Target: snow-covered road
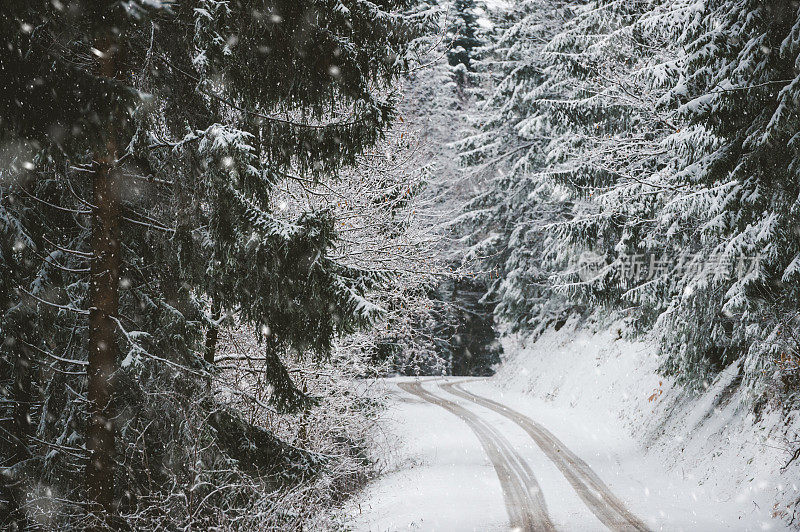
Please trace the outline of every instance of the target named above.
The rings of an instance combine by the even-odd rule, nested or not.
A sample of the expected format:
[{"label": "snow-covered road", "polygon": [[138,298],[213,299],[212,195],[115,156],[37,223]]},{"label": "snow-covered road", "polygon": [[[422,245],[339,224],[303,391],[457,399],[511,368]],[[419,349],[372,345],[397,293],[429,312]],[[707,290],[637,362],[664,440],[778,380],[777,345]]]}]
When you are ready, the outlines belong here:
[{"label": "snow-covered road", "polygon": [[515,529],[530,531],[536,530],[551,531],[554,527],[548,514],[542,491],[529,465],[504,436],[478,415],[458,404],[425,390],[419,382],[397,384],[402,389],[417,396],[430,403],[439,406],[452,413],[463,420],[477,437],[484,451],[489,458],[500,482],[511,527]]},{"label": "snow-covered road", "polygon": [[451,393],[485,407],[511,420],[524,430],[565,477],[580,498],[596,517],[612,531],[647,531],[646,525],[630,511],[620,499],[614,495],[593,470],[580,458],[569,449],[548,430],[528,417],[500,403],[464,390],[460,387],[465,383],[449,383],[441,385],[441,388]]},{"label": "snow-covered road", "polygon": [[354,529],[367,531],[426,530],[454,531],[469,530],[620,530],[747,530],[764,529],[744,520],[725,505],[690,497],[654,464],[644,462],[640,456],[626,458],[629,440],[622,437],[616,450],[610,440],[595,438],[591,420],[579,421],[588,426],[584,439],[576,439],[576,419],[562,419],[505,397],[483,379],[427,378],[423,379],[393,379],[386,382],[393,396],[392,422],[401,442],[393,467],[366,490],[353,506]]}]

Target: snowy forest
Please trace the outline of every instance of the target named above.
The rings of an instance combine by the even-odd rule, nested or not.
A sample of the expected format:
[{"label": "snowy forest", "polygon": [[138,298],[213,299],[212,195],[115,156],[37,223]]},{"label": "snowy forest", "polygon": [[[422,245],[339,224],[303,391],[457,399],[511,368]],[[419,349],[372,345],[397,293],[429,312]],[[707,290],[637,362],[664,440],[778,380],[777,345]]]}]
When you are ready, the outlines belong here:
[{"label": "snowy forest", "polygon": [[[403,445],[383,435],[384,420],[402,400],[435,403],[480,435],[482,422],[463,410],[480,388],[441,387],[460,398],[446,403],[419,385],[459,377],[534,394],[533,378],[559,377],[549,400],[594,374],[594,350],[563,355],[565,342],[591,334],[609,334],[608,346],[645,346],[630,362],[649,367],[636,408],[653,421],[653,442],[666,441],[672,417],[719,419],[716,435],[733,425],[720,417],[730,404],[742,436],[762,431],[776,450],[766,464],[701,431],[681,433],[681,453],[697,440],[721,442],[697,452],[741,464],[742,476],[780,486],[754,503],[772,528],[798,527],[800,440],[800,0],[3,0],[0,6],[0,458],[0,528],[18,530],[398,530],[406,525],[358,523],[370,485],[395,469],[384,460]],[[722,518],[672,526],[604,474],[576,473],[546,449],[562,442],[546,431],[531,435],[585,503],[600,530],[732,530]],[[499,498],[514,530],[596,529],[563,520],[543,487],[552,516]],[[591,376],[598,389],[621,390],[587,402],[630,404],[624,381]],[[478,523],[428,525],[416,520],[418,530],[487,530]],[[760,513],[730,522],[745,529],[763,529]],[[499,464],[482,440],[496,472],[506,490]],[[622,517],[600,507],[593,489]]]}]

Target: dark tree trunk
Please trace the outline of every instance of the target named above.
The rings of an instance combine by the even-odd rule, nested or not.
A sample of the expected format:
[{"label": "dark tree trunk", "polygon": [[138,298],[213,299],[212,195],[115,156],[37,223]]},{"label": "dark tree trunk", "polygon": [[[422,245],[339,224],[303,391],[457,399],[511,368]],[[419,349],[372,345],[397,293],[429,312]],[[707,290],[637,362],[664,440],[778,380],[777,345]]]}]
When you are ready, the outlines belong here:
[{"label": "dark tree trunk", "polygon": [[213,299],[211,307],[211,318],[214,323],[208,330],[206,337],[204,359],[208,364],[213,365],[214,363],[219,330],[219,326],[217,324],[221,316],[221,309],[217,299]]},{"label": "dark tree trunk", "polygon": [[[95,207],[93,215],[91,241],[93,253],[90,290],[88,382],[89,418],[87,433],[87,447],[90,452],[90,458],[86,470],[86,484],[89,503],[92,510],[105,513],[107,518],[113,514],[114,468],[114,419],[112,406],[113,378],[117,363],[116,326],[114,320],[118,311],[118,296],[120,257],[120,206],[114,170],[107,160],[97,163],[93,178],[93,195]],[[113,153],[113,147],[109,145],[109,152]]]},{"label": "dark tree trunk", "polygon": [[[89,509],[98,519],[94,527],[98,529],[111,525],[114,512],[114,484],[115,424],[113,406],[114,387],[113,380],[118,362],[118,350],[116,338],[120,265],[121,261],[120,230],[121,213],[119,179],[116,163],[120,132],[125,129],[125,112],[118,108],[109,112],[106,146],[97,152],[92,179],[93,201],[91,240],[92,253],[89,301],[88,406],[87,448],[90,454],[85,473],[85,479]],[[124,51],[121,47],[121,40],[113,34],[109,21],[99,33],[96,47],[99,51],[98,72],[101,77],[118,79],[122,77]]]}]

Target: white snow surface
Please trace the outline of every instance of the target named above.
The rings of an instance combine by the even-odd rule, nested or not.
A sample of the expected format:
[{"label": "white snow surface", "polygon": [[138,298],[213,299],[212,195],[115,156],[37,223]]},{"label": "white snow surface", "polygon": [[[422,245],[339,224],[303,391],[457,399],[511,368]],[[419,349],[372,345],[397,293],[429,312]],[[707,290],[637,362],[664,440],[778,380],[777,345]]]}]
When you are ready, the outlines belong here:
[{"label": "white snow surface", "polygon": [[393,386],[394,382],[415,379],[399,378],[386,383],[392,397],[392,405],[383,426],[394,450],[387,464],[387,472],[371,485],[348,509],[348,513],[358,516],[352,526],[357,530],[391,531],[398,530],[506,530],[507,517],[499,482],[489,460],[471,430],[458,418],[445,410],[406,393]]},{"label": "white snow surface", "polygon": [[[544,425],[571,450],[585,461],[626,505],[653,530],[787,530],[793,514],[789,505],[799,497],[797,463],[782,472],[800,425],[795,411],[787,415],[767,406],[756,418],[745,388],[736,386],[737,363],[726,369],[703,393],[692,394],[656,373],[659,363],[656,347],[649,341],[631,341],[621,338],[622,324],[616,324],[597,332],[571,321],[558,331],[548,330],[533,343],[511,336],[504,338],[505,360],[493,378],[472,380],[463,388],[502,403]],[[409,530],[509,530],[499,482],[476,437],[459,417],[401,391],[391,378],[385,382],[391,394],[391,406],[380,429],[395,443],[385,474],[374,481],[349,507],[353,530],[378,531]],[[468,408],[497,428],[527,460],[541,486],[550,515],[557,530],[606,530],[575,494],[558,470],[518,426],[497,413],[447,394],[438,385],[443,379],[425,378],[424,388]]]},{"label": "white snow surface", "polygon": [[505,404],[524,413],[548,427],[574,452],[586,461],[627,505],[654,530],[787,530],[792,510],[785,511],[798,496],[798,469],[794,465],[782,473],[780,469],[790,457],[789,434],[796,434],[797,415],[766,409],[757,421],[745,388],[735,385],[739,367],[737,362],[726,369],[700,394],[687,392],[672,380],[658,375],[659,360],[654,342],[621,339],[624,326],[618,323],[597,333],[571,322],[558,331],[548,330],[532,345],[513,337],[505,338],[505,351],[511,355],[489,382],[472,384],[474,392],[499,393]]}]

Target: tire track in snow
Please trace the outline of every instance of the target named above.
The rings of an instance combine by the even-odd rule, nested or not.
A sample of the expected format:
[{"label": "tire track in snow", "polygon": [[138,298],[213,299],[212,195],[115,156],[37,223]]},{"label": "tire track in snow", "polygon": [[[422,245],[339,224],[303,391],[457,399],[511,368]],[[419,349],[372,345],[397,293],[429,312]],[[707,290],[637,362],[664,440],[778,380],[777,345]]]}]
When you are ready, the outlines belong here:
[{"label": "tire track in snow", "polygon": [[484,450],[492,463],[501,485],[512,528],[528,532],[537,531],[554,531],[555,529],[549,517],[542,492],[527,462],[515,451],[506,438],[474,413],[458,404],[435,395],[424,389],[419,381],[414,383],[397,383],[398,387],[431,403],[444,408],[464,421],[477,436]]},{"label": "tire track in snow", "polygon": [[558,468],[582,500],[601,522],[613,531],[639,531],[644,532],[649,530],[646,525],[629,510],[619,498],[615,496],[592,469],[544,427],[526,416],[509,408],[502,404],[474,394],[459,387],[466,381],[439,385],[453,395],[469,400],[497,412],[513,421],[527,432],[545,454]]}]

